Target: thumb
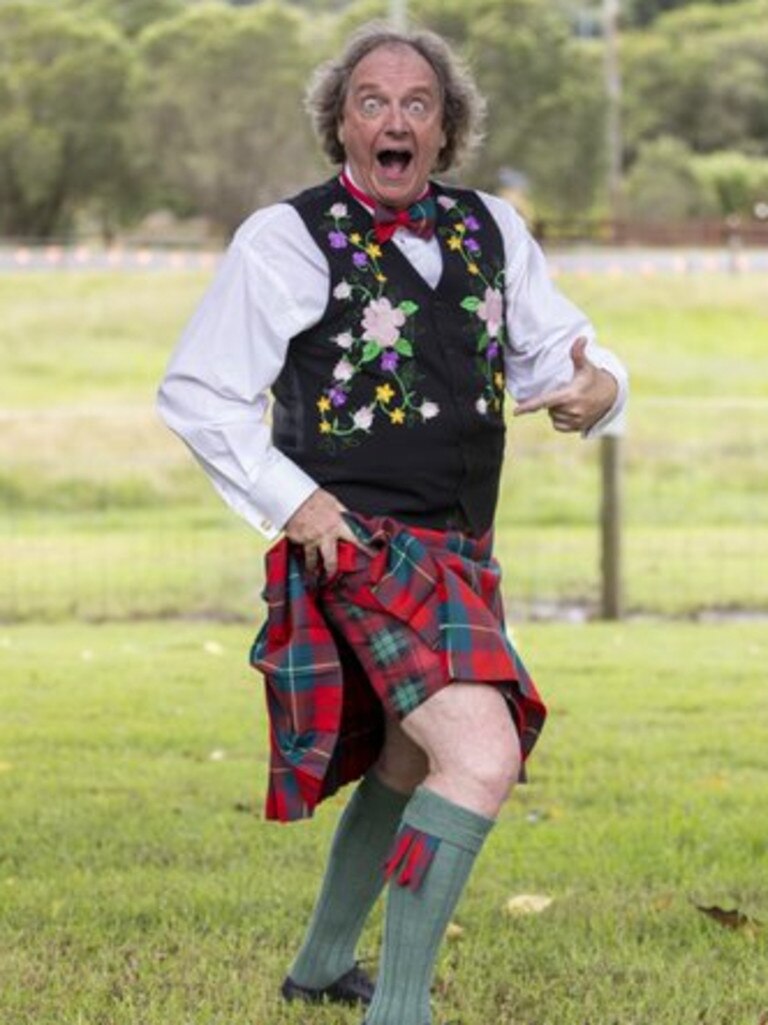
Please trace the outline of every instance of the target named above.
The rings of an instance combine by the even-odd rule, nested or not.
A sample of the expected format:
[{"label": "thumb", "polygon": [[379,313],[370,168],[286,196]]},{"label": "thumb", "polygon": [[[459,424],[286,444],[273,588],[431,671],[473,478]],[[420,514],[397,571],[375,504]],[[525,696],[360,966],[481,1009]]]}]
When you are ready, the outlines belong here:
[{"label": "thumb", "polygon": [[586,336],[581,336],[576,339],[571,347],[570,354],[575,373],[584,369],[589,365],[589,361],[586,356],[585,353],[588,342]]}]

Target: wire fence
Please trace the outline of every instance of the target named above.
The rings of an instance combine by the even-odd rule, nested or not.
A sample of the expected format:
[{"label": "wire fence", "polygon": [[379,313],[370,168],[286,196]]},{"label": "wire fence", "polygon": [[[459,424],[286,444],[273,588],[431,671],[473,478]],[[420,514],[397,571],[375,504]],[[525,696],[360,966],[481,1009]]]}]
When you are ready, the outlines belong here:
[{"label": "wire fence", "polygon": [[[181,444],[164,429],[148,406],[118,410],[93,406],[46,414],[20,411],[0,415],[0,619],[7,621],[77,617],[91,620],[167,616],[259,619],[264,541],[220,503]],[[647,399],[634,402],[624,443],[622,548],[626,611],[630,614],[690,616],[768,614],[768,476],[764,467],[768,441],[768,400],[688,399]],[[554,434],[542,418],[513,425],[496,530],[497,551],[505,570],[506,599],[512,616],[584,618],[597,614],[600,595],[600,482],[598,445]]]}]

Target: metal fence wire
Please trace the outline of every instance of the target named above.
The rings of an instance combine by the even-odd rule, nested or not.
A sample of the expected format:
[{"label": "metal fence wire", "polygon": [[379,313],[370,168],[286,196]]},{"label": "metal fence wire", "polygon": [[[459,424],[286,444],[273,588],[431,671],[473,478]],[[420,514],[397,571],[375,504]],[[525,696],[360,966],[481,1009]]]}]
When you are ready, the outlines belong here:
[{"label": "metal fence wire", "polygon": [[[0,416],[0,619],[7,621],[77,617],[93,620],[174,615],[258,619],[265,541],[221,504],[184,447],[159,423],[148,401],[146,407],[115,410],[94,406],[47,413],[8,412]],[[622,448],[622,574],[626,614],[690,616],[762,614],[768,612],[768,475],[764,467],[768,441],[768,402],[738,398],[691,399],[639,399],[633,402]],[[600,537],[601,478],[599,445],[552,433],[544,418],[512,424],[496,533],[497,553],[505,569],[505,595],[511,616],[585,618],[599,614],[601,592]]]}]

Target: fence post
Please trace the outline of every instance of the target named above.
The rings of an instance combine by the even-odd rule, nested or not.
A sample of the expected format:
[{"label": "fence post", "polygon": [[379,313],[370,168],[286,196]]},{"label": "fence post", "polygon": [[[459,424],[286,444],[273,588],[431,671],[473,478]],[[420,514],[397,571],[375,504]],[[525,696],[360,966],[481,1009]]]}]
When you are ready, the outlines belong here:
[{"label": "fence post", "polygon": [[624,611],[622,568],[622,429],[618,428],[615,433],[608,433],[601,438],[601,599],[600,615],[602,619],[611,620],[622,619]]}]

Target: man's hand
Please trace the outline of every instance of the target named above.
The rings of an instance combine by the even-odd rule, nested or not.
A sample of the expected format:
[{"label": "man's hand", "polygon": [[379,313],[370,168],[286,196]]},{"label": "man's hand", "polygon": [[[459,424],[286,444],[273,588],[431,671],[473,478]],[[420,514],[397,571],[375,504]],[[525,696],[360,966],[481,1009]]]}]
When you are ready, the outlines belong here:
[{"label": "man's hand", "polygon": [[346,509],[330,492],[319,488],[305,501],[287,522],[284,529],[289,540],[304,547],[305,563],[308,571],[314,573],[319,569],[320,559],[328,577],[332,576],[338,568],[337,545],[339,540],[349,541],[359,547],[363,548],[341,515]]},{"label": "man's hand", "polygon": [[614,404],[618,390],[617,382],[609,372],[598,368],[587,359],[585,352],[588,340],[580,336],[572,345],[570,354],[575,372],[570,383],[566,386],[520,403],[514,409],[515,416],[533,413],[546,408],[556,430],[564,432],[583,431],[594,425]]}]

